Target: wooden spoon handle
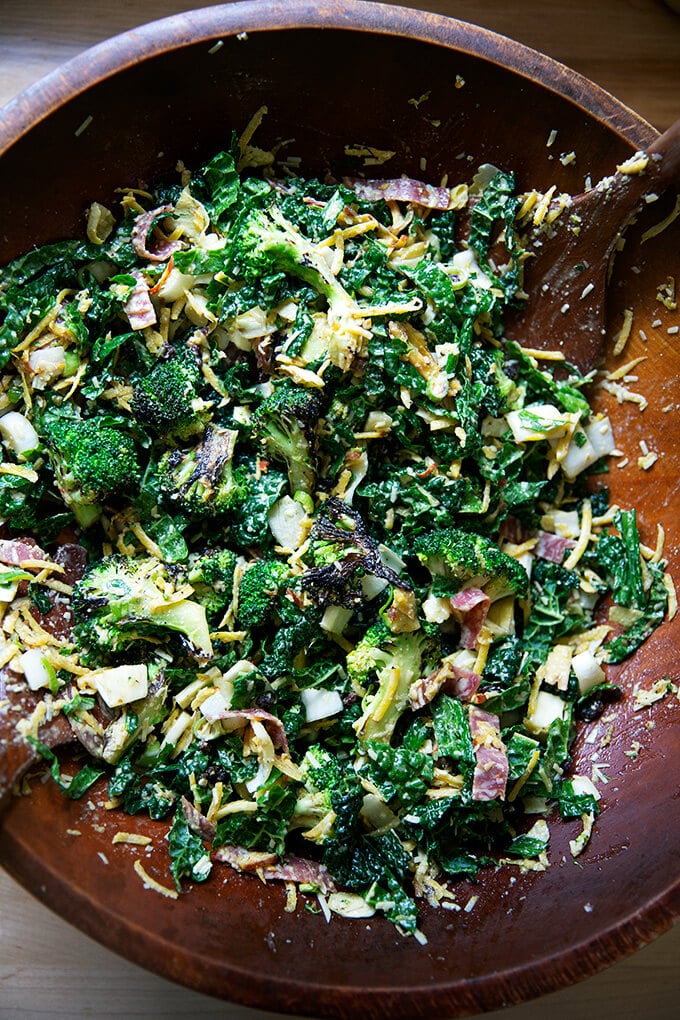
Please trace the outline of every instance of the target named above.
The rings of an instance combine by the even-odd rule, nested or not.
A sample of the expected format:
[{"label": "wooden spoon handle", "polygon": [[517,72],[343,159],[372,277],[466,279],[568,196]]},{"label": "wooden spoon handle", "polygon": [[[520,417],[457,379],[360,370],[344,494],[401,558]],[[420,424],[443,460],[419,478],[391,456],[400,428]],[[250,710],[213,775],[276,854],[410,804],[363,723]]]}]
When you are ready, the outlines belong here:
[{"label": "wooden spoon handle", "polygon": [[662,158],[652,160],[654,180],[663,187],[680,187],[680,118],[665,132],[661,135],[648,147],[647,151],[650,156]]}]

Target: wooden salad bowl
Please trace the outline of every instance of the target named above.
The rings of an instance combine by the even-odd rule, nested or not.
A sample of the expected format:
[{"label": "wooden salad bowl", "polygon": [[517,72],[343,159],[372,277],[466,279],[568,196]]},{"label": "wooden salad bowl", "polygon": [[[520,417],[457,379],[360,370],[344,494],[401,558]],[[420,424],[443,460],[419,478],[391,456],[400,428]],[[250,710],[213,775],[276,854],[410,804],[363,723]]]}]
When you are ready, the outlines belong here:
[{"label": "wooden salad bowl", "polygon": [[[635,710],[634,686],[649,688],[664,676],[677,685],[680,616],[662,626],[633,658],[610,672],[625,692],[610,721],[586,724],[574,753],[574,770],[590,775],[595,763],[605,775],[601,814],[586,852],[575,863],[567,846],[580,830],[580,822],[551,820],[550,867],[541,874],[512,867],[482,873],[476,885],[461,883],[458,900],[469,912],[420,907],[426,944],[401,936],[387,920],[332,918],[302,908],[287,914],[284,888],[218,868],[211,880],[172,900],[144,887],[132,864],[139,858],[149,875],[169,885],[164,824],[105,810],[105,786],[96,786],[80,801],[67,801],[52,783],[33,782],[31,795],[15,798],[0,820],[0,861],[15,878],[49,907],[93,937],[142,966],[201,991],[247,1005],[314,1016],[380,1018],[454,1017],[516,1003],[589,976],[667,930],[680,912],[680,704],[672,690],[652,707]],[[283,138],[306,172],[355,172],[468,181],[478,165],[487,161],[516,171],[519,187],[578,192],[656,137],[655,129],[595,85],[547,57],[483,29],[425,12],[368,3],[284,1],[225,5],[189,12],[121,35],[79,56],[8,104],[0,118],[0,262],[35,245],[84,234],[83,212],[93,200],[115,203],[115,188],[171,176],[179,159],[192,168],[227,144],[259,107],[269,108],[256,140],[264,148]],[[609,286],[608,334],[615,337],[625,309],[633,309],[633,328],[625,351],[607,362],[611,370],[643,356],[625,385],[649,400],[646,408],[601,391],[595,402],[610,411],[627,466],[613,466],[609,478],[612,502],[637,507],[644,541],[654,546],[659,522],[665,530],[669,569],[680,579],[680,444],[678,437],[680,338],[671,331],[680,314],[657,303],[657,289],[667,278],[680,248],[680,218],[648,241],[644,234],[673,209],[674,195],[647,207],[629,233]],[[371,168],[346,153],[347,147],[394,151],[386,165]],[[111,841],[120,829],[151,835],[151,850]],[[640,442],[659,457],[648,471],[639,467]]]}]

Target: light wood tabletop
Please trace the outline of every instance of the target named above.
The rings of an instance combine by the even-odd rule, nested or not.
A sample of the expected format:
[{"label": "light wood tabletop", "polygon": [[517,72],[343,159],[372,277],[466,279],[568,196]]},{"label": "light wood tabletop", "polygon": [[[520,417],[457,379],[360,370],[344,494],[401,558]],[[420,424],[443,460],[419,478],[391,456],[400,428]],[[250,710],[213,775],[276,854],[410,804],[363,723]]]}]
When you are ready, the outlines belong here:
[{"label": "light wood tabletop", "polygon": [[[0,1017],[139,1018],[195,1016],[233,1020],[266,1020],[276,1015],[226,1004],[178,987],[115,956],[52,914],[0,871]],[[660,0],[489,0],[410,0],[408,6],[436,11],[501,32],[554,57],[603,86],[661,130],[680,115],[680,16]],[[50,70],[98,41],[146,21],[206,5],[179,0],[57,0],[0,0],[0,105]],[[619,1020],[669,1020],[678,1016],[680,993],[680,925],[654,943],[593,978],[561,992],[501,1012],[505,1020],[533,1020],[548,1014],[555,1020],[612,1015]]]}]

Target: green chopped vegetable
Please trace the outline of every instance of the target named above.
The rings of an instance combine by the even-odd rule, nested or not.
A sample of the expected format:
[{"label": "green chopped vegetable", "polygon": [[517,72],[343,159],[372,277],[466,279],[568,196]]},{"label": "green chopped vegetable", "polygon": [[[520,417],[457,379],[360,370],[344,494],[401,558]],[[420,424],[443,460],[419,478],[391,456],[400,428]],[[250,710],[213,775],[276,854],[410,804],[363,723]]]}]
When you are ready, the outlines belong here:
[{"label": "green chopped vegetable", "polygon": [[[501,860],[544,859],[550,852],[548,825],[528,822],[528,802],[542,798],[553,824],[598,815],[597,791],[570,771],[573,737],[619,690],[605,670],[630,655],[665,619],[670,591],[664,562],[641,544],[635,510],[610,509],[607,490],[586,477],[613,448],[608,419],[590,408],[585,379],[563,362],[558,373],[503,336],[504,313],[522,298],[521,200],[510,172],[484,167],[473,185],[468,209],[427,206],[427,188],[407,198],[412,181],[384,182],[373,199],[357,184],[277,174],[270,159],[248,166],[255,149],[235,143],[181,183],[170,181],[127,199],[101,245],[74,241],[35,250],[0,270],[0,362],[5,406],[0,491],[3,602],[64,624],[53,646],[42,649],[26,626],[14,635],[27,685],[67,717],[90,758],[70,782],[39,734],[29,737],[67,797],[78,797],[103,776],[121,811],[166,820],[171,872],[178,890],[208,879],[216,859],[296,883],[308,894],[341,886],[407,933],[417,933],[419,896],[455,896],[457,879],[478,877]],[[63,583],[55,542],[84,546],[89,563],[75,583]]]}]

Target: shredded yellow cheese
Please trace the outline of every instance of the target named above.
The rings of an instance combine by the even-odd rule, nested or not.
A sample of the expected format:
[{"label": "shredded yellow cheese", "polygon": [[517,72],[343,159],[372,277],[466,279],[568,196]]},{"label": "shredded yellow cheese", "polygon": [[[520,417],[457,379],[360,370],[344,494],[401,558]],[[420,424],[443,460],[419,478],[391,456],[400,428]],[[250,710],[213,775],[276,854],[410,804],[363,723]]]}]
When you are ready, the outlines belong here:
[{"label": "shredded yellow cheese", "polygon": [[620,355],[624,349],[630,336],[633,322],[633,310],[629,308],[624,310],[623,323],[621,328],[615,339],[612,355],[616,356]]},{"label": "shredded yellow cheese", "polygon": [[154,891],[170,899],[178,899],[178,892],[174,889],[164,886],[146,872],[140,860],[136,860],[133,865],[135,872],[139,875],[142,880],[144,888]]},{"label": "shredded yellow cheese", "polygon": [[148,846],[152,841],[150,837],[139,834],[122,831],[117,831],[111,839],[112,844],[117,844],[122,843],[139,846]]},{"label": "shredded yellow cheese", "polygon": [[584,499],[582,506],[581,515],[580,531],[576,546],[571,550],[570,554],[563,565],[566,570],[573,570],[585,552],[591,539],[592,529],[592,507],[590,499]]}]

